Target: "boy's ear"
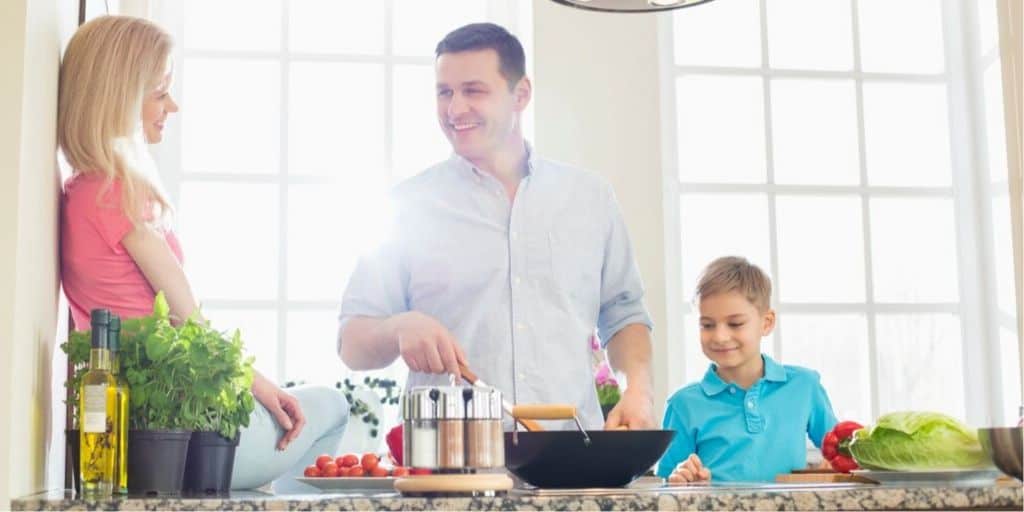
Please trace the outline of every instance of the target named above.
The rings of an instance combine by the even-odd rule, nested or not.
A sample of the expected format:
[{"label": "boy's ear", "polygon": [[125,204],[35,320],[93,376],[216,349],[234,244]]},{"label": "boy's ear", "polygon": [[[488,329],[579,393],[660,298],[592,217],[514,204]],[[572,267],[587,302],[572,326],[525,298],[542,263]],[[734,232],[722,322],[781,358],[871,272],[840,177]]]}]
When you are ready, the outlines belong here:
[{"label": "boy's ear", "polygon": [[762,317],[762,336],[766,336],[770,334],[773,330],[775,326],[776,320],[776,312],[772,309],[770,309],[764,313]]}]

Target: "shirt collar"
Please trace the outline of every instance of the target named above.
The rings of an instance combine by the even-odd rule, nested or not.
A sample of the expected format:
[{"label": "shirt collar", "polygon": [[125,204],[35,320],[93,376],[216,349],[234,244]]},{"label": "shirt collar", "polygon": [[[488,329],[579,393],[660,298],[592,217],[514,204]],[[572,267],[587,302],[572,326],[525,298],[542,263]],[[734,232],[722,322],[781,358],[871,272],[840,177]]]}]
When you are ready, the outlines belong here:
[{"label": "shirt collar", "polygon": [[[726,390],[731,385],[719,377],[716,371],[716,365],[712,363],[708,368],[700,384],[702,389],[706,395],[711,396],[716,395]],[[762,354],[762,359],[764,363],[764,375],[761,380],[773,382],[785,382],[787,379],[785,368],[776,362],[769,356]]]},{"label": "shirt collar", "polygon": [[[479,176],[484,175],[470,161],[453,151],[450,156],[449,161],[455,164],[457,167],[466,171],[472,175]],[[527,176],[533,175],[538,170],[538,159],[536,156],[531,143],[524,139],[525,148],[527,155]]]}]

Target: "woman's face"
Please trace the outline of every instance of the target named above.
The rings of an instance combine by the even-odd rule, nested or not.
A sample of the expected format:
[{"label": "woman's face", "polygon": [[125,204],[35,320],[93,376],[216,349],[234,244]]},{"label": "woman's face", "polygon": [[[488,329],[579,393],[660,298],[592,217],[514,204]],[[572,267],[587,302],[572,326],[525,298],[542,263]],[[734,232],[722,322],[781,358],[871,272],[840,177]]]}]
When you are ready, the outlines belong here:
[{"label": "woman's face", "polygon": [[172,76],[169,72],[155,89],[147,92],[143,99],[142,110],[142,119],[144,134],[148,143],[153,144],[161,142],[164,128],[164,123],[169,113],[178,112],[178,106],[171,97],[169,91]]}]

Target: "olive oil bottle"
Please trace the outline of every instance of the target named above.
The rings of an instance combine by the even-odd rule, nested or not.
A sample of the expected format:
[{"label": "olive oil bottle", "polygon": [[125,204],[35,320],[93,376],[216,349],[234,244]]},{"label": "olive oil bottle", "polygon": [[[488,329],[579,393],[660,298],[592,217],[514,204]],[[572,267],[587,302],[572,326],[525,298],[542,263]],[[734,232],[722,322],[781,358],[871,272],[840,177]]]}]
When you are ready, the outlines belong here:
[{"label": "olive oil bottle", "polygon": [[116,381],[112,373],[111,354],[109,348],[109,334],[110,312],[105,309],[94,309],[91,313],[91,348],[89,370],[83,377],[79,394],[80,458],[80,476],[82,494],[85,499],[107,498],[112,495],[114,480],[114,466],[116,458],[115,424],[117,416],[117,394]]},{"label": "olive oil bottle", "polygon": [[116,445],[116,455],[114,465],[114,474],[113,493],[127,494],[128,490],[127,483],[127,455],[129,388],[126,379],[120,371],[120,318],[115,315],[111,315],[108,331],[109,337],[108,347],[111,353],[112,363],[112,371],[116,384],[116,418],[114,422]]}]

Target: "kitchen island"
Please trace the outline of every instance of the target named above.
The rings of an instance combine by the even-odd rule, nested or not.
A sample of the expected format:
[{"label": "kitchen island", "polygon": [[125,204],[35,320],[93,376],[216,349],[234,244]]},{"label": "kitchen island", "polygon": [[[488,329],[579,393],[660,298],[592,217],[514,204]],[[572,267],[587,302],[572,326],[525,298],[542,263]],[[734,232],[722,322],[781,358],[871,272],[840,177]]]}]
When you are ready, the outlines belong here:
[{"label": "kitchen island", "polygon": [[1021,482],[1001,481],[990,485],[915,484],[911,485],[832,484],[725,484],[710,486],[665,486],[649,483],[622,489],[588,490],[514,490],[499,496],[455,497],[451,496],[409,497],[392,492],[367,491],[329,492],[304,495],[278,496],[256,492],[234,492],[229,496],[193,497],[129,497],[97,502],[88,502],[75,499],[68,493],[56,491],[13,500],[10,505],[13,510],[161,510],[170,509],[233,510],[692,510],[924,510],[950,509],[1022,510],[1024,503]]}]

